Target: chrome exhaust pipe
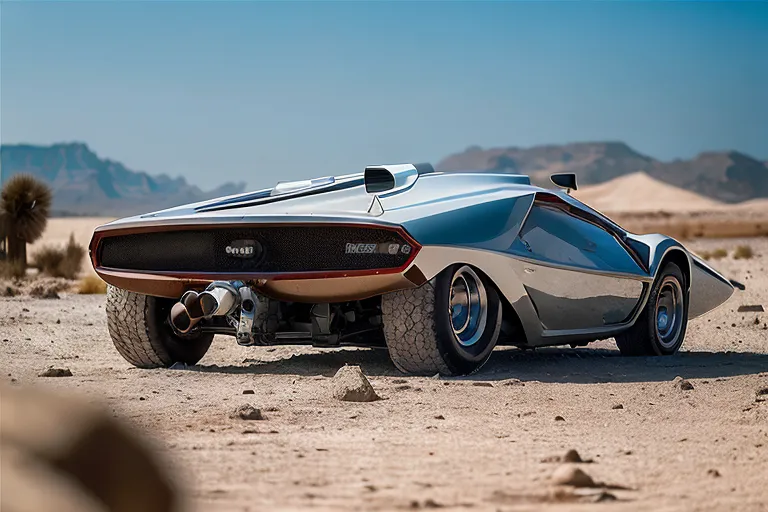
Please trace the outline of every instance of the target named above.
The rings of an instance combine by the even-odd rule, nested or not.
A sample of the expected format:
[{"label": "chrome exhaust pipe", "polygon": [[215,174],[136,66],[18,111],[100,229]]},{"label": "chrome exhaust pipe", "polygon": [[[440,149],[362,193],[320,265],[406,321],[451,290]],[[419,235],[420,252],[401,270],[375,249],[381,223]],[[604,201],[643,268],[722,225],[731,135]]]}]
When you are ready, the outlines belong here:
[{"label": "chrome exhaust pipe", "polygon": [[239,293],[232,283],[224,281],[216,281],[210,284],[205,291],[199,295],[199,302],[204,317],[219,316],[224,316],[233,312],[239,302]]},{"label": "chrome exhaust pipe", "polygon": [[181,333],[188,333],[204,316],[203,310],[200,302],[198,293],[194,291],[187,291],[176,304],[172,307],[170,314],[170,320],[174,328]]},{"label": "chrome exhaust pipe", "polygon": [[172,308],[170,314],[170,320],[175,330],[183,334],[190,332],[196,324],[205,318],[210,318],[214,316],[225,316],[234,312],[241,302],[239,288],[245,287],[244,283],[238,282],[215,281],[208,286],[205,291],[199,294],[191,290],[184,293],[180,299]]}]

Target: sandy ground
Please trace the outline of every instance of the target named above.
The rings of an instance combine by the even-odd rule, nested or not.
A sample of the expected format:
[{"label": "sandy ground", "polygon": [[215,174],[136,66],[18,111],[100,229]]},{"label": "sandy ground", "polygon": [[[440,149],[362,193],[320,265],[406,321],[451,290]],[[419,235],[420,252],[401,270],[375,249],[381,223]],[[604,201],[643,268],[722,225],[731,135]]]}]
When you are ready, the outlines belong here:
[{"label": "sandy ground", "polygon": [[[741,304],[761,304],[768,309],[768,238],[744,240],[698,240],[692,247],[700,251],[748,243],[758,255],[750,260],[719,259],[716,268],[747,286],[720,309],[690,323],[683,352],[668,358],[621,358],[609,340],[578,349],[560,348],[526,352],[515,349],[498,350],[480,373],[469,378],[441,379],[402,377],[382,350],[326,350],[303,347],[243,348],[220,336],[199,365],[187,370],[138,370],[126,363],[111,346],[104,314],[104,296],[65,295],[60,299],[0,298],[0,365],[3,380],[17,386],[36,385],[76,393],[106,404],[113,412],[146,431],[177,472],[194,510],[391,510],[435,507],[476,510],[764,510],[768,509],[768,401],[756,401],[756,390],[768,387],[768,313],[736,313]],[[562,454],[571,447],[595,462],[580,466],[598,481],[627,488],[608,490],[618,500],[599,503],[573,503],[573,496],[557,494],[549,476],[558,465],[541,460]],[[332,375],[344,364],[360,365],[383,400],[370,403],[338,402],[331,397]],[[232,420],[229,413],[246,402],[263,409],[265,421]],[[71,368],[73,378],[41,378],[36,375],[50,365]],[[676,375],[689,379],[695,389],[683,392],[672,384]]]}]

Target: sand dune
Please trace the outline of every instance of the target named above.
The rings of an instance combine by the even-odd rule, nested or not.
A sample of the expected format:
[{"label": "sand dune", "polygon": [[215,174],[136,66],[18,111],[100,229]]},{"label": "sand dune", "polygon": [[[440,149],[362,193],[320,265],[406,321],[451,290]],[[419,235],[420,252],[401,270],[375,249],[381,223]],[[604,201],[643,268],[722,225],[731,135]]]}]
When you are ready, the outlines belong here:
[{"label": "sand dune", "polygon": [[608,212],[641,212],[664,211],[675,213],[683,213],[713,210],[723,208],[725,204],[689,191],[676,187],[655,179],[643,172],[629,174],[597,185],[589,185],[573,192],[574,197],[598,210]]}]

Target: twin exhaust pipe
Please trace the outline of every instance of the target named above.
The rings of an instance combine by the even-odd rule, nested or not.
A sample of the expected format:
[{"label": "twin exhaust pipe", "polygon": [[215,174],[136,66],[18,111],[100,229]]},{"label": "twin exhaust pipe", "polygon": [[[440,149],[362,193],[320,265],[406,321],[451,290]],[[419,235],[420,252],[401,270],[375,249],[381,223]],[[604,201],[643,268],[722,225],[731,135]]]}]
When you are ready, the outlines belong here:
[{"label": "twin exhaust pipe", "polygon": [[[252,294],[250,288],[239,282],[232,283],[224,281],[215,281],[204,291],[199,294],[195,291],[187,291],[172,308],[170,314],[170,320],[176,330],[181,333],[189,333],[195,325],[205,318],[210,318],[214,316],[225,316],[234,312],[239,305],[248,306],[244,300],[251,300],[250,309],[253,310],[253,301],[248,297],[241,301],[244,288]],[[240,285],[236,289],[235,284]]]}]

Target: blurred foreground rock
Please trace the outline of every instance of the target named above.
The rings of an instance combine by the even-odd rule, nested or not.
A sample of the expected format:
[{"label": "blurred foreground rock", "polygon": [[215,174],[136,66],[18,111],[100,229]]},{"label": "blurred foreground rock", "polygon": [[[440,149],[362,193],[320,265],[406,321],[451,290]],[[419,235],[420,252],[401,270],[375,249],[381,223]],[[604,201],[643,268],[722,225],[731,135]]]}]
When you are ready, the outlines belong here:
[{"label": "blurred foreground rock", "polygon": [[78,399],[33,389],[19,389],[0,385],[0,459],[3,489],[0,495],[0,509],[4,512],[97,512],[127,512],[131,511],[158,512],[182,510],[179,495],[173,482],[158,457],[152,453],[148,445],[128,427],[112,418],[107,412]]}]

